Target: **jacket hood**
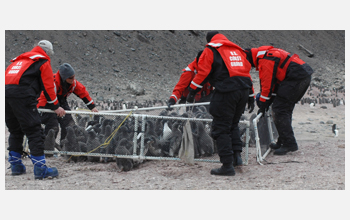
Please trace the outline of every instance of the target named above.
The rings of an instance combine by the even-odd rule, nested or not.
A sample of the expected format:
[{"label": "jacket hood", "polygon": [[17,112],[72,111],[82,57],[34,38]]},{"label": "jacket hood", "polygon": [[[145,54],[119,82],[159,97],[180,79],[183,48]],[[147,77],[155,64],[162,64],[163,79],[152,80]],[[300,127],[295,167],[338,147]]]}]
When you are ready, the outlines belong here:
[{"label": "jacket hood", "polygon": [[242,48],[232,42],[227,39],[227,37],[222,34],[218,33],[219,34],[214,35],[211,40],[206,46],[217,47],[224,46],[222,45],[229,46],[237,47],[243,50]]},{"label": "jacket hood", "polygon": [[50,58],[46,53],[40,46],[35,46],[31,51],[27,52],[24,53],[15,58],[14,58],[10,61],[13,62],[16,60],[25,58],[29,58],[34,60],[45,59],[49,60],[50,62]]}]

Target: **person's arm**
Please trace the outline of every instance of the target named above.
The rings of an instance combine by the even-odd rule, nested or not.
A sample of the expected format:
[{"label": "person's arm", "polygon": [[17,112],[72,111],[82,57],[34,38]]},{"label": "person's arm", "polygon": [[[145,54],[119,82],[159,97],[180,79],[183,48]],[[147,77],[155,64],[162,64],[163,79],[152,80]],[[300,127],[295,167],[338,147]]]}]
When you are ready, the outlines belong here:
[{"label": "person's arm", "polygon": [[83,84],[76,80],[75,81],[76,85],[73,92],[76,95],[81,99],[83,100],[83,101],[91,111],[93,109],[96,107],[94,102],[90,96],[86,88]]}]

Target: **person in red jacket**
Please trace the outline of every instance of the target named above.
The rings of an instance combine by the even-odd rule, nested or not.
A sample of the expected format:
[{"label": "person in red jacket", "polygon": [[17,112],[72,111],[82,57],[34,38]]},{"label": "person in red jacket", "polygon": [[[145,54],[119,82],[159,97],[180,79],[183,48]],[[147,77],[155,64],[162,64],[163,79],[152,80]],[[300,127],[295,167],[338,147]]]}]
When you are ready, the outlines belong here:
[{"label": "person in red jacket", "polygon": [[190,87],[190,91],[187,97],[187,102],[193,102],[195,95],[203,86],[208,81],[215,88],[210,101],[209,113],[213,116],[212,128],[211,135],[216,142],[220,161],[223,165],[219,168],[210,170],[212,175],[222,175],[231,176],[235,175],[234,165],[237,166],[242,165],[241,153],[242,149],[242,142],[240,138],[238,124],[247,104],[251,112],[254,108],[254,94],[252,82],[250,74],[251,65],[247,59],[245,54],[242,48],[230,41],[222,34],[216,31],[209,31],[206,37],[208,43],[198,61],[198,73],[192,81]]},{"label": "person in red jacket", "polygon": [[59,175],[56,167],[51,168],[47,167],[44,152],[44,142],[39,113],[36,107],[36,99],[41,91],[49,103],[48,107],[56,112],[58,117],[65,116],[65,111],[60,106],[54,90],[53,74],[50,62],[50,58],[53,54],[53,48],[51,42],[42,39],[31,51],[26,52],[11,60],[12,64],[9,65],[5,71],[5,121],[9,131],[9,160],[11,167],[12,175],[20,175],[26,173],[26,169],[21,160],[23,153],[23,141],[24,135],[27,135],[30,152],[30,157],[34,165],[34,173],[35,179],[41,179],[49,177],[55,177]]},{"label": "person in red jacket", "polygon": [[277,142],[270,145],[271,149],[275,149],[274,154],[277,155],[284,155],[288,152],[297,151],[298,147],[292,127],[292,114],[296,103],[302,98],[310,84],[313,70],[309,65],[299,58],[298,54],[292,54],[284,50],[270,46],[260,46],[262,47],[246,49],[245,51],[252,66],[256,68],[259,72],[261,88],[260,99],[259,97],[260,107],[258,113],[262,113],[263,117],[271,104],[274,115],[274,122],[279,135]]},{"label": "person in red jacket", "polygon": [[[66,110],[71,110],[69,106],[67,101],[67,97],[73,93],[81,99],[82,99],[89,109],[93,112],[98,112],[94,102],[90,96],[84,85],[75,79],[75,72],[71,65],[67,63],[63,63],[59,68],[58,72],[53,75],[57,93],[57,97],[59,101],[61,107]],[[50,129],[54,129],[55,133],[55,136],[57,136],[59,130],[58,125],[60,123],[61,131],[61,140],[65,139],[66,133],[66,127],[75,124],[71,114],[67,114],[66,116],[62,118],[58,117],[54,114],[50,113],[42,113],[41,118],[42,124],[45,124],[45,129],[44,134],[47,135]],[[38,99],[37,108],[49,108],[49,103],[43,92]]]},{"label": "person in red jacket", "polygon": [[[173,105],[178,102],[179,104],[187,102],[186,101],[186,99],[189,93],[189,91],[188,87],[189,87],[192,80],[195,76],[197,73],[198,66],[198,62],[199,58],[203,51],[199,51],[197,55],[193,62],[190,63],[186,68],[182,70],[183,72],[178,82],[175,86],[171,95],[168,101],[168,109],[171,110],[171,105]],[[204,84],[202,89],[196,94],[195,98],[195,102],[205,102],[210,101],[211,93],[213,91],[213,87],[211,86],[209,82],[208,82]]]}]

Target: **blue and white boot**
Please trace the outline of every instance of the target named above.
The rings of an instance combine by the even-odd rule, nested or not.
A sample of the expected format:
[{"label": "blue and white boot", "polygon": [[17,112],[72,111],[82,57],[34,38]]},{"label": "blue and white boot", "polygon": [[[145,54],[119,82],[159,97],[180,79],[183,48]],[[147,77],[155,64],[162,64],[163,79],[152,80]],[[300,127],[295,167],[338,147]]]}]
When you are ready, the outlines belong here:
[{"label": "blue and white boot", "polygon": [[30,156],[31,159],[33,164],[34,164],[34,175],[35,179],[39,179],[41,180],[45,178],[51,178],[56,177],[58,176],[58,172],[56,167],[47,167],[45,157],[45,155],[41,156]]},{"label": "blue and white boot", "polygon": [[26,168],[22,162],[21,157],[22,155],[20,153],[12,151],[9,152],[9,157],[8,162],[12,165],[10,166],[12,173],[12,175],[18,175],[25,174],[26,172]]}]

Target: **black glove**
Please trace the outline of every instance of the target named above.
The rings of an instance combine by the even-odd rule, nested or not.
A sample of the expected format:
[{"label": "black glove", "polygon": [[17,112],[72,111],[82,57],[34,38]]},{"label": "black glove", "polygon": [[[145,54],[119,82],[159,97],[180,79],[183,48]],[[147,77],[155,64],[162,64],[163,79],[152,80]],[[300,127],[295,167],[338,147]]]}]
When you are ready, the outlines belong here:
[{"label": "black glove", "polygon": [[179,101],[179,104],[185,104],[186,102],[186,97],[182,96]]},{"label": "black glove", "polygon": [[172,106],[170,105],[174,105],[176,103],[175,99],[171,98],[168,100],[168,105],[167,103],[168,107],[166,110],[170,111],[174,109],[170,107]]},{"label": "black glove", "polygon": [[194,90],[190,90],[190,92],[187,97],[186,100],[187,102],[192,103],[194,102],[194,99],[196,94]]},{"label": "black glove", "polygon": [[259,108],[261,107],[260,95],[262,94],[258,93],[256,96],[256,103]]},{"label": "black glove", "polygon": [[249,113],[252,113],[254,109],[255,105],[254,102],[254,100],[255,102],[254,97],[249,97],[248,102],[248,110],[250,110]]},{"label": "black glove", "polygon": [[260,107],[257,114],[262,113],[262,117],[264,117],[265,116],[265,112],[267,112],[269,107],[269,103],[265,102],[260,102]]}]

